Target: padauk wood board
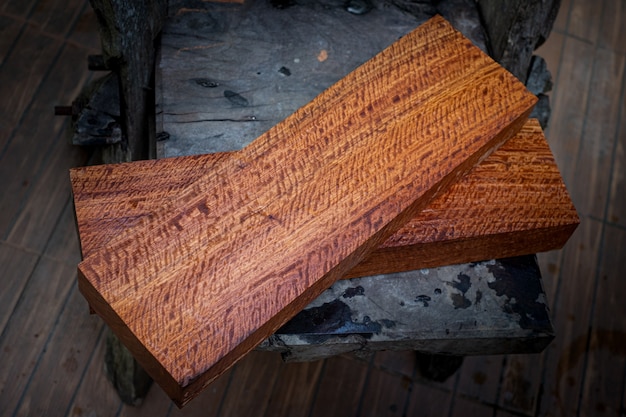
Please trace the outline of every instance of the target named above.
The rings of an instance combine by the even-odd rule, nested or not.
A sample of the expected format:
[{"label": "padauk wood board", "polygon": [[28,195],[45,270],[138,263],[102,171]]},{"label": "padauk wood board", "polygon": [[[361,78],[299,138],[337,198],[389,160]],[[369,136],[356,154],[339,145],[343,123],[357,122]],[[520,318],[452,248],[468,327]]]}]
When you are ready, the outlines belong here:
[{"label": "padauk wood board", "polygon": [[523,255],[562,248],[578,225],[580,220],[542,130],[536,119],[530,119],[519,132],[438,198],[387,240],[368,257],[346,274],[346,278],[394,272]]},{"label": "padauk wood board", "polygon": [[167,210],[158,210],[131,230],[125,231],[79,264],[79,288],[93,309],[107,322],[143,366],[177,404],[181,406],[369,254],[450,185],[521,128],[536,100],[518,81],[440,18],[435,17],[371,59],[237,153],[235,158],[226,158],[184,190]]},{"label": "padauk wood board", "polygon": [[[393,273],[403,271],[528,254],[561,248],[579,223],[579,219],[538,121],[530,118],[519,132],[436,199],[342,278]],[[195,181],[222,159],[235,156],[234,153],[209,154],[127,163],[76,168],[71,171],[71,176],[78,230],[84,258],[127,228],[132,227],[159,207],[166,206],[186,187]]]}]

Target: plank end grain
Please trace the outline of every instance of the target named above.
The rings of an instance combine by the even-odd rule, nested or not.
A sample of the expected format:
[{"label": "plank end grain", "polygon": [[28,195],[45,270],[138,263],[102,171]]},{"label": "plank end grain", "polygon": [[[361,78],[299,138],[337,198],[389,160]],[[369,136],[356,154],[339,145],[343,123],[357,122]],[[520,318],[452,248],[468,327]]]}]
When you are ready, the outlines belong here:
[{"label": "plank end grain", "polygon": [[491,152],[519,130],[537,100],[516,80],[440,17],[435,17],[371,59],[236,154],[213,167],[177,197],[171,210],[155,212],[145,223],[123,232],[79,264],[80,289],[95,310],[113,329],[156,380],[180,407],[329,287]]}]

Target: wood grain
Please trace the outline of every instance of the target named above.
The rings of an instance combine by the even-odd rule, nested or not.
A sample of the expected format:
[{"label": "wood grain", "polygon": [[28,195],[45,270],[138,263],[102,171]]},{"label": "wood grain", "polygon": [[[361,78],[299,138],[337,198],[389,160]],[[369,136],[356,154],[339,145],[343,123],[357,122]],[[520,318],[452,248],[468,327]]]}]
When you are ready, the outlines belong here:
[{"label": "wood grain", "polygon": [[162,210],[89,256],[79,266],[79,287],[95,311],[102,316],[151,375],[180,407],[365,257],[483,157],[520,129],[536,99],[516,80],[438,16],[395,43],[240,151],[235,158],[224,160],[182,192],[172,210]]},{"label": "wood grain", "polygon": [[[560,176],[559,171],[537,120],[531,119],[523,127],[520,132],[491,154],[467,175],[458,181],[342,278],[382,274],[540,252],[561,248],[579,223],[578,216]],[[71,174],[78,228],[85,258],[127,227],[133,227],[142,218],[168,203],[163,201],[175,199],[179,192],[224,158],[236,155],[220,153],[109,165],[102,165],[73,169]]]},{"label": "wood grain", "polygon": [[382,269],[393,272],[496,258],[509,257],[561,248],[569,238],[579,223],[579,218],[561,177],[557,166],[537,120],[531,118],[518,134],[494,152],[469,174],[453,185],[445,194],[438,198],[384,243],[367,258],[348,273],[347,278],[384,273]]}]

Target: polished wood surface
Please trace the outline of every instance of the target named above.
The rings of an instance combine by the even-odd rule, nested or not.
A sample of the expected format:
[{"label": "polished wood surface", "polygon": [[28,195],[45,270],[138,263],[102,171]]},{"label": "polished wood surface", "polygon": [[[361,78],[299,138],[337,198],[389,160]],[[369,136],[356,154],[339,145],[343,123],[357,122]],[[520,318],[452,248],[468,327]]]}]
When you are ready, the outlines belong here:
[{"label": "polished wood surface", "polygon": [[435,17],[373,58],[230,158],[218,163],[177,197],[173,206],[150,215],[149,219],[93,253],[79,265],[79,288],[95,311],[109,324],[140,362],[179,406],[184,404],[343,275],[481,159],[520,129],[536,99],[515,79],[439,17]]},{"label": "polished wood surface", "polygon": [[[516,135],[491,154],[466,176],[457,182],[356,266],[346,273],[342,278],[381,274],[546,251],[561,248],[575,228],[579,220],[542,131],[536,120],[529,120]],[[71,175],[78,229],[84,258],[88,256],[126,228],[133,227],[167,200],[175,199],[179,192],[200,177],[227,155],[224,154],[206,154],[201,155],[110,165],[100,165],[72,169]]]},{"label": "polished wood surface", "polygon": [[[0,100],[7,116],[0,128],[0,206],[1,323],[0,348],[0,414],[10,416],[31,415],[149,417],[197,416],[210,417],[241,416],[254,409],[254,416],[361,416],[374,400],[389,416],[616,416],[625,408],[624,351],[626,304],[622,302],[626,224],[624,153],[626,142],[625,72],[621,65],[626,57],[626,7],[622,1],[563,0],[554,32],[537,53],[546,58],[556,86],[550,97],[554,112],[546,136],[576,206],[584,207],[594,189],[604,187],[606,194],[599,196],[606,213],[599,217],[580,210],[581,224],[562,250],[539,255],[556,334],[554,341],[544,354],[467,357],[458,373],[442,384],[422,378],[414,352],[380,352],[360,358],[341,356],[319,361],[322,370],[283,361],[274,353],[252,352],[183,409],[177,409],[156,383],[140,408],[123,404],[103,371],[104,343],[102,319],[86,313],[87,304],[76,288],[76,264],[80,258],[67,169],[89,163],[88,156],[67,144],[67,120],[52,117],[52,106],[68,104],[91,76],[86,67],[86,55],[100,53],[96,20],[87,0],[7,0],[0,5],[0,80],[6,88]],[[295,395],[285,399],[284,385],[277,380],[288,372],[301,373]],[[572,173],[589,176],[589,183],[580,186]],[[603,88],[592,103],[588,98],[599,85]],[[578,146],[582,142],[596,145],[591,152]],[[276,400],[285,401],[282,412],[276,411]],[[611,161],[589,162],[613,154]],[[388,389],[375,390],[382,379]]]}]

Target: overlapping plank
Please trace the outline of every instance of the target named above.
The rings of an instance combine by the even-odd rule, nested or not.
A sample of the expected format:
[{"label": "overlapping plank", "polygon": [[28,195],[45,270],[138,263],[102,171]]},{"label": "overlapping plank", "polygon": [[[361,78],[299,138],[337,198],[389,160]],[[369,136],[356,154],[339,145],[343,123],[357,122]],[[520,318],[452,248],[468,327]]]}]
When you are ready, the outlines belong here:
[{"label": "overlapping plank", "polygon": [[420,211],[436,196],[522,127],[535,99],[522,85],[437,16],[372,59],[236,154],[217,164],[178,196],[172,210],[162,210],[92,254],[79,265],[79,285],[86,298],[178,405],[182,405],[355,265]]},{"label": "overlapping plank", "polygon": [[[343,278],[382,274],[451,264],[522,255],[561,248],[578,223],[578,218],[537,120],[529,120],[519,132],[413,219],[349,272]],[[138,162],[130,164],[104,165],[81,168],[72,171],[72,176],[78,227],[81,239],[83,254],[87,256],[126,228],[131,227],[160,207],[169,205],[179,192],[224,158],[234,154],[211,154]]]},{"label": "overlapping plank", "polygon": [[464,178],[452,186],[446,194],[435,200],[424,210],[384,243],[364,261],[349,272],[346,277],[362,276],[383,273],[380,269],[385,268],[387,272],[400,271],[528,254],[561,248],[579,224],[579,219],[538,122],[533,119],[528,122],[518,134],[493,153]]}]

